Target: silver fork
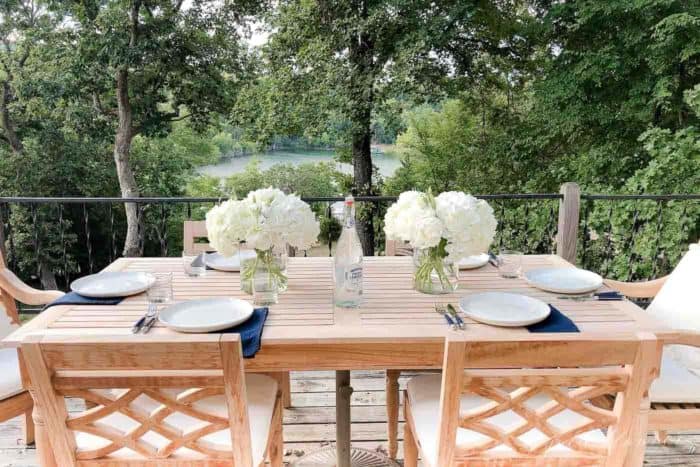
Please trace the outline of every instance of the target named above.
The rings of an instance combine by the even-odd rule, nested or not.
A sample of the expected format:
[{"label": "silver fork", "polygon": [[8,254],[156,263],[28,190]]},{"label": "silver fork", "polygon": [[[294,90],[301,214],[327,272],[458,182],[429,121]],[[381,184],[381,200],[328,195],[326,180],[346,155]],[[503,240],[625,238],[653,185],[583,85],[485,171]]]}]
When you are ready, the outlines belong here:
[{"label": "silver fork", "polygon": [[153,304],[149,304],[148,307],[147,312],[133,325],[132,329],[132,333],[135,334],[139,333],[144,327],[148,323],[150,323],[149,330],[155,320],[157,312],[157,307]]},{"label": "silver fork", "polygon": [[442,303],[435,303],[435,311],[439,314],[443,315],[450,325],[453,330],[458,330],[460,329],[456,321],[449,312],[446,305]]},{"label": "silver fork", "polygon": [[152,314],[149,308],[149,315],[143,325],[142,330],[141,330],[143,334],[147,334],[151,329],[154,325],[157,320],[158,316],[158,309],[157,304],[152,304],[152,309],[153,307]]},{"label": "silver fork", "polygon": [[456,323],[456,326],[461,330],[465,330],[466,326],[463,320],[453,305],[448,303],[446,307],[448,312]]}]

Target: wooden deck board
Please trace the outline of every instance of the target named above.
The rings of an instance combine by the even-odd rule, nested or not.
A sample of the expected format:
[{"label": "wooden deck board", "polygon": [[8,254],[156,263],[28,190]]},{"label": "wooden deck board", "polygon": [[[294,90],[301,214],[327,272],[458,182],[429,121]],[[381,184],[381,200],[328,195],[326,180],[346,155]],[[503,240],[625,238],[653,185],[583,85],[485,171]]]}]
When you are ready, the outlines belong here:
[{"label": "wooden deck board", "polygon": [[[292,372],[293,408],[285,411],[285,459],[292,461],[307,452],[330,443],[335,436],[334,416],[334,387],[333,372]],[[353,398],[353,445],[370,449],[386,450],[386,441],[384,373],[376,371],[357,371],[352,374],[355,391]],[[670,435],[667,445],[659,445],[650,434],[646,451],[645,466],[700,466],[700,429],[696,431]],[[19,418],[0,425],[0,467],[38,467],[37,458],[34,448],[25,448],[21,443],[20,423]],[[401,377],[402,386],[409,377]],[[400,442],[399,457],[403,451]]]}]

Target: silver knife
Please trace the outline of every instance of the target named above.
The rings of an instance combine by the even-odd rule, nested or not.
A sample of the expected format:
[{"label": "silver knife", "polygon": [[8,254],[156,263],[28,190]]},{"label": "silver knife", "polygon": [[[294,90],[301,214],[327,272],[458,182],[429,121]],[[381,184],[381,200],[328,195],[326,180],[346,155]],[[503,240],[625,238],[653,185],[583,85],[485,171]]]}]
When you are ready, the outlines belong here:
[{"label": "silver knife", "polygon": [[556,299],[579,301],[595,300],[602,301],[624,301],[624,296],[610,292],[601,292],[603,293],[598,293],[579,295],[565,295],[557,296]]}]

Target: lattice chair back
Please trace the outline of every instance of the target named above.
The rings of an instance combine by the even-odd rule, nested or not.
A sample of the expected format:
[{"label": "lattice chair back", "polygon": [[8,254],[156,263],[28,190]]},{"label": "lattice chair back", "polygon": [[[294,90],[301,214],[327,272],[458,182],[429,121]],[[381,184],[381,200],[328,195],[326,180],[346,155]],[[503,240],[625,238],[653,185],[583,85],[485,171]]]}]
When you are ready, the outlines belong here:
[{"label": "lattice chair back", "polygon": [[198,239],[207,239],[208,236],[205,221],[184,221],[183,226],[183,250],[188,254],[198,254],[204,252],[213,250],[209,242],[197,242]]},{"label": "lattice chair back", "polygon": [[[467,341],[461,336],[449,338],[446,344],[440,403],[441,420],[437,435],[435,466],[462,465],[478,465],[486,460],[494,465],[509,465],[517,458],[517,465],[531,464],[542,465],[622,465],[639,451],[643,453],[646,428],[641,426],[642,415],[650,407],[645,395],[646,388],[657,372],[660,356],[660,346],[653,335],[629,339],[602,339],[585,342],[585,355],[556,338],[550,342],[531,342],[532,349],[526,349],[522,343],[493,342],[485,347]],[[465,366],[474,366],[480,356],[502,356],[499,366],[508,366],[508,353],[528,355],[548,355],[557,368],[464,370]],[[617,395],[613,410],[605,410],[591,405],[590,400],[606,394]],[[589,366],[597,360],[606,365]],[[533,365],[538,366],[542,364],[533,357]]]},{"label": "lattice chair back", "polygon": [[[228,334],[223,336],[213,335],[208,339],[198,335],[196,343],[184,334],[175,343],[170,335],[166,341],[154,335],[143,337],[134,336],[99,339],[68,337],[34,337],[23,343],[22,349],[58,465],[66,467],[81,465],[173,465],[202,466],[219,465],[252,466],[254,459],[240,342],[237,335]],[[91,403],[95,406],[77,414],[68,413],[65,398],[78,397]],[[226,401],[219,408],[210,400],[217,397]],[[277,389],[275,384],[272,404],[278,411],[279,405],[274,402]],[[187,427],[183,429],[182,420],[188,420]]]}]

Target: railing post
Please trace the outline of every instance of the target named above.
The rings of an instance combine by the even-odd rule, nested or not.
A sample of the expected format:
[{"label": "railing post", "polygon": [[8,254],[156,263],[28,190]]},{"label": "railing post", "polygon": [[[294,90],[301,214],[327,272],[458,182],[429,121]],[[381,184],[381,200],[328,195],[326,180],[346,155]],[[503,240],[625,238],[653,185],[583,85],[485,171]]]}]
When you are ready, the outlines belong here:
[{"label": "railing post", "polygon": [[580,188],[578,184],[574,182],[567,182],[562,185],[559,192],[564,196],[560,201],[559,207],[558,228],[556,240],[557,246],[557,254],[572,264],[576,262],[576,255],[580,208]]}]

